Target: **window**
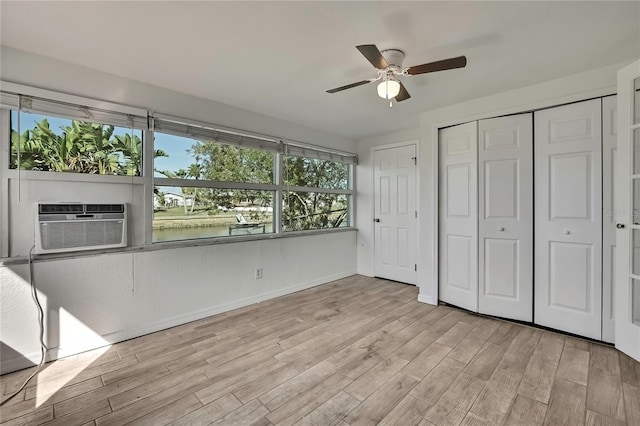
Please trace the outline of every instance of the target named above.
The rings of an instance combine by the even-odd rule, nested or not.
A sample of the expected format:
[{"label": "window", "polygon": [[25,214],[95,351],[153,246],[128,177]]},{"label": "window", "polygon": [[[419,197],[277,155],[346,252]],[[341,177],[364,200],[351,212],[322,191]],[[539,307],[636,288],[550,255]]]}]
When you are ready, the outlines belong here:
[{"label": "window", "polygon": [[284,182],[287,189],[284,193],[283,208],[283,231],[295,231],[346,227],[350,226],[350,216],[349,212],[350,198],[350,174],[351,166],[341,162],[297,156],[287,156],[284,160]]},{"label": "window", "polygon": [[[354,194],[352,179],[356,156],[306,144],[161,114],[150,114],[143,109],[6,83],[0,93],[0,122],[9,124],[7,134],[0,141],[3,151],[10,153],[2,163],[1,177],[20,195],[20,179],[37,181],[35,194],[49,194],[52,200],[102,200],[130,203],[131,222],[136,228],[132,233],[132,245],[207,238],[224,239],[239,239],[267,237],[286,233],[347,228],[352,226],[351,210]],[[26,170],[30,173],[14,173],[8,169]]]},{"label": "window", "polygon": [[152,232],[154,242],[204,238],[217,238],[270,233],[275,232],[273,207],[276,191],[274,180],[274,170],[275,156],[273,152],[224,144],[211,140],[154,132],[154,149],[165,154],[154,158],[154,214]]},{"label": "window", "polygon": [[142,168],[142,130],[127,128],[81,120],[70,119],[21,111],[12,110],[10,115],[11,125],[11,152],[10,167],[26,170],[85,173],[91,174],[140,176]]}]

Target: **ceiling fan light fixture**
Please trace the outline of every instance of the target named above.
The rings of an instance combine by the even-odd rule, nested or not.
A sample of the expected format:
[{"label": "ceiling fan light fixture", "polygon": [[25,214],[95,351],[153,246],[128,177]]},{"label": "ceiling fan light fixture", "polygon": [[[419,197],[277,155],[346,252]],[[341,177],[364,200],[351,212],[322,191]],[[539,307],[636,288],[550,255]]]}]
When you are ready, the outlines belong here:
[{"label": "ceiling fan light fixture", "polygon": [[377,90],[378,94],[381,98],[389,100],[395,98],[399,94],[400,90],[400,83],[393,79],[386,79],[377,85]]}]

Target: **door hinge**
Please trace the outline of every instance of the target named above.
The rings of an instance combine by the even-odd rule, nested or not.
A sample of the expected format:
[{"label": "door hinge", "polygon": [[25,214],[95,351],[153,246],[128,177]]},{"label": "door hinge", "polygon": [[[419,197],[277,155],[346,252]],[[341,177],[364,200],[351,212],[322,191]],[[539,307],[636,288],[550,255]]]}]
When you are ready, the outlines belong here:
[{"label": "door hinge", "polygon": [[414,271],[418,272],[417,271],[417,264],[414,264]]},{"label": "door hinge", "polygon": [[414,211],[415,217],[416,219],[417,217],[417,211],[418,210]]}]

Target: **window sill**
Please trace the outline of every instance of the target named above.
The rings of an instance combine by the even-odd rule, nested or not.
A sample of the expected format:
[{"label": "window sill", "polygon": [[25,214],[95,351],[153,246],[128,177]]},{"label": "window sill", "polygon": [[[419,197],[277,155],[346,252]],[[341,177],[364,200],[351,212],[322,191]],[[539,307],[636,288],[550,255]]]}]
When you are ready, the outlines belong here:
[{"label": "window sill", "polygon": [[[206,246],[254,241],[270,240],[346,232],[356,232],[358,228],[352,227],[346,227],[344,228],[337,228],[301,231],[293,231],[280,234],[263,234],[257,235],[213,238],[160,242],[144,245],[113,249],[95,250],[72,252],[34,255],[32,259],[34,263],[41,262],[90,257],[113,254],[140,253],[163,250],[168,250],[182,248]],[[22,264],[27,264],[29,260],[29,256],[13,256],[15,257],[0,258],[0,267]]]}]

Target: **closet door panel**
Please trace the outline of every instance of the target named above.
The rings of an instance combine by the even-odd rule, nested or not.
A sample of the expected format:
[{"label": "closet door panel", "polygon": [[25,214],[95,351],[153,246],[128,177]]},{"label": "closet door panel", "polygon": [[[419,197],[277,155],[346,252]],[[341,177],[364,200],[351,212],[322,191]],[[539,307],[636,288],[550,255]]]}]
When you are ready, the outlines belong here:
[{"label": "closet door panel", "polygon": [[478,279],[477,218],[477,121],[439,130],[439,300],[476,312],[477,308]]},{"label": "closet door panel", "polygon": [[479,224],[479,312],[496,316],[532,322],[532,299],[533,237],[532,233],[533,213],[532,114],[528,113],[479,121]]},{"label": "closet door panel", "polygon": [[602,156],[601,123],[601,101],[597,99],[535,112],[535,310],[534,323],[596,339],[601,339],[602,305]]}]

